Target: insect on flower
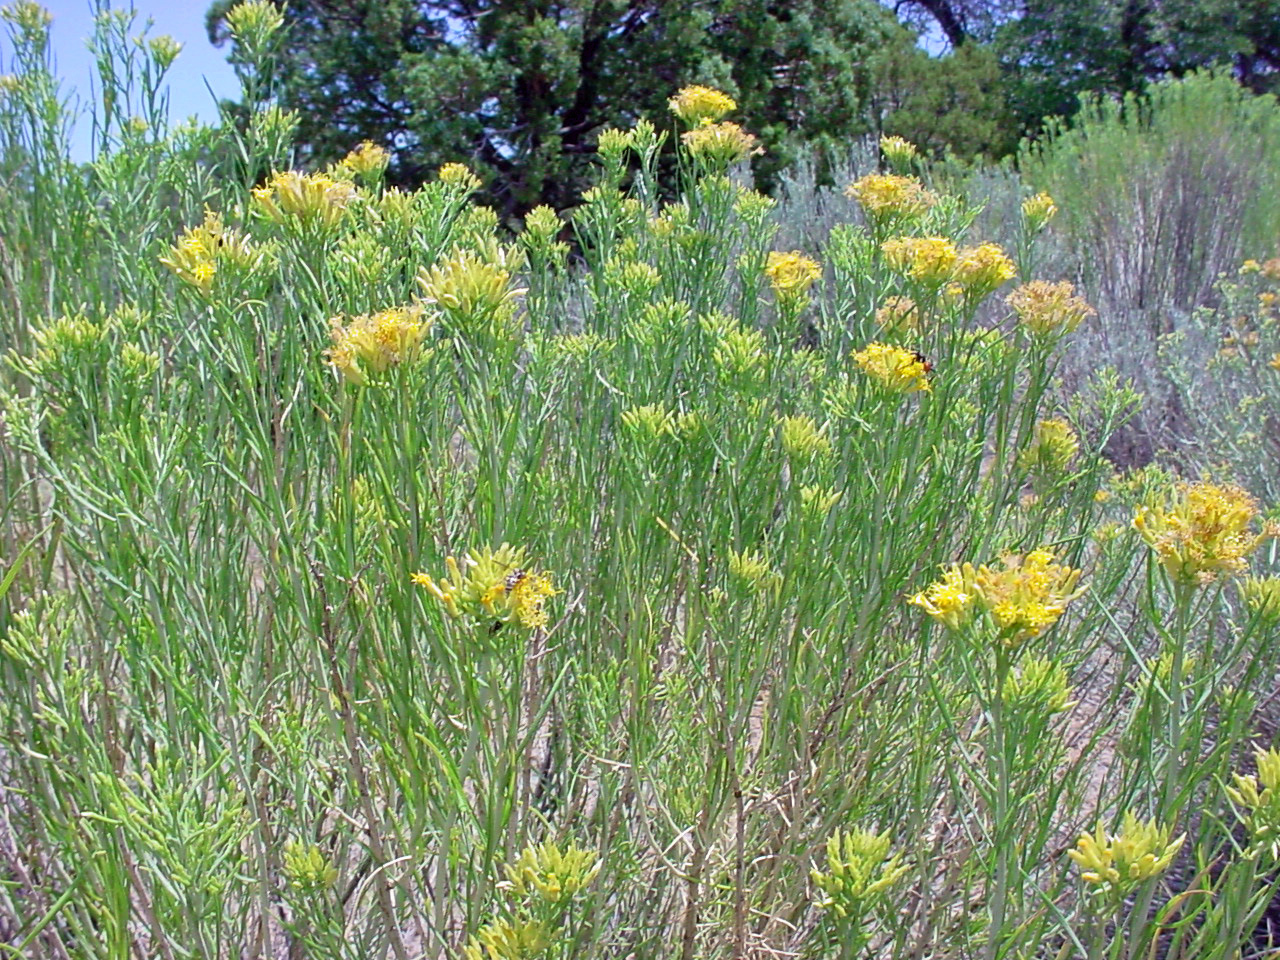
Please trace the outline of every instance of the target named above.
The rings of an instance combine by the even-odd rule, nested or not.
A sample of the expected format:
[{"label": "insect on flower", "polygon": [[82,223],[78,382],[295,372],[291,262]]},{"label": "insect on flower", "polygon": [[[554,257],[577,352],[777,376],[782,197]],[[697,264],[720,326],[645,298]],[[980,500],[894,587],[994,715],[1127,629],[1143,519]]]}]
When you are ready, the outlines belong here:
[{"label": "insect on flower", "polygon": [[527,570],[520,567],[516,567],[507,574],[503,584],[505,592],[509,594],[528,578],[529,574]]},{"label": "insect on flower", "polygon": [[926,374],[930,373],[934,370],[934,366],[921,351],[913,351],[912,355],[916,361],[920,364],[923,370]]}]

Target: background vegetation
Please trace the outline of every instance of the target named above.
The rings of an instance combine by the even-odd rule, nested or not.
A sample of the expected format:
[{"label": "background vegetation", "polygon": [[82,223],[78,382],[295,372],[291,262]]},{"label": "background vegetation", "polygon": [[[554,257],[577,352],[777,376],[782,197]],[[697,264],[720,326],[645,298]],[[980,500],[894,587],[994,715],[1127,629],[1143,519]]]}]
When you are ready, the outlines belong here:
[{"label": "background vegetation", "polygon": [[[270,92],[300,117],[296,146],[313,165],[336,161],[354,144],[368,138],[393,152],[390,182],[414,186],[443,162],[467,161],[483,176],[488,202],[506,217],[523,214],[540,202],[565,210],[589,184],[593,137],[603,125],[625,126],[660,111],[667,92],[690,80],[711,84],[736,98],[766,150],[752,162],[758,186],[772,192],[778,175],[805,145],[825,164],[841,160],[848,140],[866,132],[903,135],[931,153],[998,159],[1014,152],[1021,137],[1038,135],[1047,116],[1073,116],[1082,97],[1142,95],[1152,81],[1220,67],[1256,94],[1274,90],[1280,76],[1280,4],[1275,0],[1158,0],[1106,0],[1067,4],[1020,0],[777,2],[750,0],[517,2],[484,0],[298,0],[286,6],[290,28],[256,98]],[[207,13],[210,40],[225,43],[230,0],[216,0]]]}]

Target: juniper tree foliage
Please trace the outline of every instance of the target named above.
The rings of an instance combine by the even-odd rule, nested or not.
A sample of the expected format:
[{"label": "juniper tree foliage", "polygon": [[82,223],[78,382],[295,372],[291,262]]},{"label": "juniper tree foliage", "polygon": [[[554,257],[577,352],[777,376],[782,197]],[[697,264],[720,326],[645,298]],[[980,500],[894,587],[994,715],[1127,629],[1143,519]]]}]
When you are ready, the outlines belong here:
[{"label": "juniper tree foliage", "polygon": [[[300,141],[309,160],[320,163],[340,156],[361,139],[372,139],[393,151],[392,180],[417,182],[445,161],[469,162],[487,181],[491,201],[508,216],[544,202],[562,208],[576,201],[598,133],[605,125],[625,126],[642,116],[664,116],[664,100],[680,85],[697,82],[717,86],[739,100],[737,120],[761,138],[767,152],[756,161],[756,173],[767,181],[800,143],[832,145],[866,130],[871,53],[901,29],[889,12],[872,0],[687,0],[679,4],[654,0],[473,0],[291,0],[285,9],[288,29],[274,82],[279,101],[301,113]],[[226,41],[225,15],[234,0],[216,0],[206,17],[213,42]]]}]

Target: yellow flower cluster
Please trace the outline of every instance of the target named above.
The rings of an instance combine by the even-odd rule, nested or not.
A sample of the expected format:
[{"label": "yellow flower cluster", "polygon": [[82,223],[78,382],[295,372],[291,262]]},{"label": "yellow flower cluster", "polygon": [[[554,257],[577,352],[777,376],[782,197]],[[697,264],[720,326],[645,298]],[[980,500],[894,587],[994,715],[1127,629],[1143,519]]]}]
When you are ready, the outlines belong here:
[{"label": "yellow flower cluster", "polygon": [[896,271],[904,274],[924,287],[936,289],[948,283],[948,295],[967,298],[972,302],[982,298],[1016,275],[1015,266],[998,244],[986,243],[958,250],[952,241],[944,237],[895,237],[880,245],[887,264]]},{"label": "yellow flower cluster", "polygon": [[909,297],[893,296],[886,299],[876,312],[875,319],[878,325],[888,332],[898,334],[918,331],[920,327],[920,315],[915,301]]},{"label": "yellow flower cluster", "polygon": [[545,951],[560,933],[564,915],[563,908],[593,882],[600,869],[598,854],[593,850],[582,849],[571,843],[563,852],[555,842],[547,842],[524,849],[515,862],[504,867],[506,878],[497,887],[516,898],[510,905],[513,919],[501,919],[482,926],[463,948],[463,960],[531,960]]},{"label": "yellow flower cluster", "polygon": [[909,601],[952,629],[959,629],[977,612],[987,613],[999,632],[1002,645],[1012,647],[1039,634],[1057,622],[1070,602],[1083,593],[1077,586],[1081,571],[1054,562],[1054,553],[1042,547],[1023,556],[1010,555],[1003,558],[1001,569],[963,563],[944,567],[942,579],[913,596]]},{"label": "yellow flower cluster", "polygon": [[295,220],[305,225],[319,224],[326,228],[332,228],[340,223],[348,207],[356,197],[356,189],[352,183],[322,174],[304,174],[294,171],[276,172],[265,185],[253,189],[252,198],[261,211],[277,223],[287,224]]},{"label": "yellow flower cluster", "polygon": [[968,619],[976,599],[976,594],[973,582],[973,569],[971,564],[943,566],[942,579],[931,584],[924,590],[914,595],[909,602],[923,609],[928,615],[954,630],[958,630]]},{"label": "yellow flower cluster", "polygon": [[938,202],[938,197],[916,178],[889,174],[872,173],[864,176],[846,187],[845,195],[856,201],[874,222],[883,223],[894,219],[919,217]]},{"label": "yellow flower cluster", "polygon": [[737,108],[737,104],[732,98],[720,91],[702,85],[691,85],[680,89],[676,94],[668,100],[668,106],[672,113],[689,126],[696,126],[717,121]]},{"label": "yellow flower cluster", "polygon": [[833,509],[843,496],[843,491],[831,488],[826,488],[814,485],[807,485],[801,488],[800,502],[802,511],[810,516],[820,518],[825,516]]},{"label": "yellow flower cluster", "polygon": [[515,863],[505,866],[506,880],[501,886],[520,899],[538,899],[549,904],[557,904],[570,900],[592,883],[599,872],[601,865],[596,851],[578,848],[572,843],[563,851],[552,840],[525,849]]},{"label": "yellow flower cluster", "polygon": [[728,570],[731,576],[751,590],[762,590],[778,586],[781,582],[781,577],[765,555],[757,551],[745,550],[740,551],[731,549],[728,554],[727,561]]},{"label": "yellow flower cluster", "polygon": [[814,868],[810,875],[814,884],[825,895],[818,905],[842,917],[859,917],[876,899],[882,899],[897,881],[908,872],[909,866],[902,863],[901,854],[891,853],[891,840],[888,832],[880,834],[862,830],[844,832],[837,830],[826,843],[827,872]]},{"label": "yellow flower cluster", "polygon": [[339,873],[317,845],[291,841],[284,846],[284,872],[290,886],[305,896],[312,896],[331,888],[338,878]]},{"label": "yellow flower cluster", "polygon": [[464,164],[455,162],[443,164],[439,169],[437,174],[439,181],[447,186],[461,188],[464,193],[471,193],[480,188],[482,183],[479,177]]},{"label": "yellow flower cluster", "polygon": [[43,32],[51,25],[53,18],[51,13],[34,0],[15,0],[17,1],[0,8],[0,19],[15,25],[24,32],[30,34],[37,34]]},{"label": "yellow flower cluster", "polygon": [[756,137],[733,122],[724,121],[717,123],[704,123],[682,134],[681,140],[690,155],[712,167],[722,169],[747,158],[765,152],[759,145]]},{"label": "yellow flower cluster", "polygon": [[263,249],[255,247],[245,236],[224,226],[218,214],[207,210],[202,225],[187,228],[166,256],[158,259],[183,281],[195,287],[206,297],[210,295],[220,266],[225,265],[244,271],[252,270],[263,261],[265,254]]},{"label": "yellow flower cluster", "polygon": [[1280,371],[1280,352],[1278,352],[1269,360],[1268,365],[1275,370]]},{"label": "yellow flower cluster", "polygon": [[798,251],[785,252],[771,251],[768,255],[765,272],[776,295],[783,300],[795,300],[805,295],[813,283],[821,277],[822,271],[818,262]]},{"label": "yellow flower cluster", "polygon": [[[1237,809],[1237,814],[1249,829],[1255,852],[1266,850],[1272,858],[1280,856],[1280,749],[1262,750],[1254,752],[1258,776],[1233,774],[1234,787],[1226,787],[1226,793]],[[1262,787],[1259,791],[1259,780]]]},{"label": "yellow flower cluster", "polygon": [[820,431],[812,417],[805,415],[781,417],[780,424],[781,441],[784,453],[793,460],[803,464],[825,456],[831,453],[832,447],[830,440]]},{"label": "yellow flower cluster", "polygon": [[1094,834],[1081,834],[1075,849],[1069,850],[1068,855],[1081,869],[1081,876],[1084,881],[1114,896],[1121,897],[1138,885],[1162,873],[1170,865],[1185,841],[1185,833],[1173,840],[1169,828],[1157,826],[1155,822],[1140,821],[1132,812],[1126,812],[1123,818],[1121,832],[1108,836],[1100,820]]},{"label": "yellow flower cluster", "polygon": [[952,275],[953,282],[958,283],[969,298],[983,298],[1016,275],[1016,268],[998,244],[984,243],[978,246],[961,250]]},{"label": "yellow flower cluster", "polygon": [[544,922],[529,920],[508,920],[504,919],[482,926],[463,949],[463,960],[531,960],[550,945],[550,932]]},{"label": "yellow flower cluster", "polygon": [[677,415],[660,403],[635,406],[622,411],[620,418],[623,426],[643,444],[651,444],[664,438],[674,436],[677,428]]},{"label": "yellow flower cluster", "polygon": [[1019,669],[1006,676],[1001,692],[1001,697],[1006,707],[1016,713],[1046,717],[1068,710],[1076,704],[1070,698],[1072,692],[1065,669],[1051,660],[1039,658],[1032,658],[1025,661]]},{"label": "yellow flower cluster", "polygon": [[280,7],[269,0],[247,0],[233,5],[227,14],[227,21],[233,36],[239,44],[249,50],[264,49],[266,42],[284,25],[284,15]]},{"label": "yellow flower cluster", "polygon": [[1042,192],[1024,200],[1021,205],[1021,213],[1029,229],[1033,232],[1039,232],[1049,223],[1056,214],[1058,209],[1052,197],[1047,193]]},{"label": "yellow flower cluster", "polygon": [[341,166],[357,176],[366,179],[376,179],[386,170],[390,162],[390,154],[382,147],[366,140],[347,154],[341,162]]},{"label": "yellow flower cluster", "polygon": [[1003,570],[993,570],[984,565],[977,569],[974,579],[974,587],[977,595],[1006,639],[1006,645],[1013,645],[1024,639],[1037,636],[1060,619],[1069,603],[1083,592],[1076,587],[1082,571],[1054,563],[1054,553],[1042,548],[1030,552],[1024,557],[1009,556],[1003,559]]},{"label": "yellow flower cluster", "polygon": [[504,543],[497,549],[472,550],[462,559],[467,568],[465,574],[455,557],[446,557],[447,578],[438,581],[424,573],[414,573],[411,578],[414,583],[422,586],[443,605],[449,615],[504,623],[515,622],[528,629],[544,628],[548,621],[544,601],[560,592],[553,587],[549,573],[526,567],[525,551]]},{"label": "yellow flower cluster", "polygon": [[897,237],[885,241],[880,247],[890,268],[906,275],[923,286],[933,288],[939,287],[951,279],[959,256],[956,246],[952,241],[944,237]]},{"label": "yellow flower cluster", "polygon": [[474,333],[484,331],[500,339],[515,336],[515,313],[518,298],[526,291],[513,285],[512,274],[523,262],[518,250],[493,243],[485,255],[466,249],[454,251],[453,255],[428,268],[420,267],[417,280],[426,301],[439,307],[461,330]]},{"label": "yellow flower cluster", "polygon": [[394,366],[412,363],[421,355],[422,345],[432,328],[432,319],[425,316],[424,307],[416,304],[391,308],[374,314],[357,316],[344,326],[335,319],[331,331],[332,346],[326,351],[326,359],[350,383],[363,386],[373,377],[381,376]]},{"label": "yellow flower cluster", "polygon": [[1071,426],[1059,417],[1038,422],[1031,445],[1018,454],[1018,465],[1023,469],[1039,477],[1055,479],[1067,470],[1079,451],[1079,440]]},{"label": "yellow flower cluster", "polygon": [[879,142],[879,147],[887,162],[893,167],[901,169],[909,167],[919,156],[916,146],[905,138],[898,136],[889,136],[881,135]]},{"label": "yellow flower cluster", "polygon": [[1053,336],[1072,332],[1088,317],[1097,313],[1084,299],[1075,295],[1074,286],[1068,280],[1055,283],[1037,280],[1017,287],[1006,299],[1006,303],[1014,310],[1020,321],[1031,333],[1041,336]]},{"label": "yellow flower cluster", "polygon": [[1170,576],[1179,582],[1193,584],[1209,583],[1223,575],[1231,576],[1245,572],[1248,557],[1264,540],[1280,533],[1273,525],[1267,525],[1260,534],[1253,534],[1249,527],[1258,514],[1258,503],[1247,492],[1237,486],[1197,483],[1178,485],[1164,505],[1140,507],[1133,521],[1133,526],[1154,551]]},{"label": "yellow flower cluster", "polygon": [[930,365],[920,354],[887,344],[874,342],[853,355],[853,359],[864,372],[889,391],[896,393],[906,393],[918,391],[929,392],[933,388],[928,377]]},{"label": "yellow flower cluster", "polygon": [[716,338],[712,351],[712,359],[720,377],[743,388],[756,384],[765,373],[769,363],[769,357],[765,350],[764,335],[758,330],[735,323],[723,329],[707,329],[711,324],[703,324],[708,333]]},{"label": "yellow flower cluster", "polygon": [[546,205],[541,205],[534,208],[525,215],[524,222],[525,229],[520,236],[521,243],[531,252],[546,257],[559,260],[568,252],[568,244],[557,239],[565,225],[554,209]]},{"label": "yellow flower cluster", "polygon": [[1248,259],[1244,261],[1238,271],[1241,275],[1260,274],[1265,278],[1272,281],[1280,281],[1280,256],[1268,260],[1261,264],[1255,259]]},{"label": "yellow flower cluster", "polygon": [[1273,576],[1264,578],[1252,577],[1243,578],[1239,583],[1240,590],[1246,605],[1256,616],[1269,623],[1280,622],[1280,577]]}]

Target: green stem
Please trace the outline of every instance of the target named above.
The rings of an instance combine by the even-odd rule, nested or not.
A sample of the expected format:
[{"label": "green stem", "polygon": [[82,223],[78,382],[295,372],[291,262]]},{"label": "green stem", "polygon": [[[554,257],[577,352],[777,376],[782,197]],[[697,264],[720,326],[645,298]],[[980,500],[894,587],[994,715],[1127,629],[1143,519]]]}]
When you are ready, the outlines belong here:
[{"label": "green stem", "polygon": [[1168,749],[1162,771],[1163,791],[1158,816],[1162,823],[1169,823],[1176,813],[1176,801],[1182,785],[1183,723],[1183,678],[1185,667],[1185,655],[1190,629],[1191,610],[1194,597],[1195,585],[1180,581],[1174,586],[1175,614],[1173,629],[1170,635],[1173,645],[1173,657],[1169,680],[1169,698],[1167,719]]},{"label": "green stem", "polygon": [[1009,798],[1012,787],[1012,778],[1003,705],[1003,691],[1011,665],[1011,654],[1001,643],[996,650],[995,684],[990,700],[989,711],[991,723],[991,754],[988,758],[991,780],[995,787],[995,809],[992,838],[996,853],[996,867],[991,904],[991,923],[984,956],[988,960],[998,957],[1006,920],[1010,868],[1009,831]]}]

